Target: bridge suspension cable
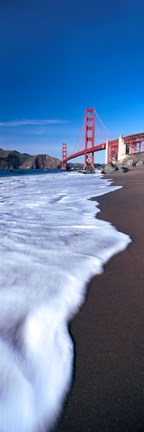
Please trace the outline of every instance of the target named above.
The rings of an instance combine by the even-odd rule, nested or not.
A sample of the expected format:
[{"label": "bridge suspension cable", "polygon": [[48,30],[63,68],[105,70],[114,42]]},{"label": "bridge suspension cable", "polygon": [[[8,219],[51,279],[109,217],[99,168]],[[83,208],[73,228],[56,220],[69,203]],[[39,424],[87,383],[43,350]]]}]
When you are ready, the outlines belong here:
[{"label": "bridge suspension cable", "polygon": [[82,148],[83,150],[84,131],[84,119],[83,119],[80,129],[78,136],[78,137],[74,146],[73,153],[73,154],[81,150]]},{"label": "bridge suspension cable", "polygon": [[[106,127],[96,111],[97,110],[94,110],[95,114],[95,115],[99,121],[101,125],[104,129],[108,135],[108,137],[106,134],[105,138],[106,140],[109,136],[109,138],[113,138],[114,140],[114,137],[111,131]],[[104,138],[104,135],[103,136]]]},{"label": "bridge suspension cable", "polygon": [[[98,142],[100,138],[101,141],[101,139],[105,141],[106,141],[106,137],[97,126],[95,122],[95,143],[97,140]],[[98,131],[99,135],[100,136],[97,136],[96,131]]]}]

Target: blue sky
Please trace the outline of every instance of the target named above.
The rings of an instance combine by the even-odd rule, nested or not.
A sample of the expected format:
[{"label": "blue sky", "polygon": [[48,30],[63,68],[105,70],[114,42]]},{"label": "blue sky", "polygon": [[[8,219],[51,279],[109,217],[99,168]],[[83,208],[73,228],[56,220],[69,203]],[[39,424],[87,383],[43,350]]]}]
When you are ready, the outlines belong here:
[{"label": "blue sky", "polygon": [[[143,23],[144,11],[144,0],[0,0],[0,147],[6,149],[13,149],[31,154],[44,153],[61,158],[61,147],[63,142],[68,144],[68,154],[72,153],[76,143],[82,143],[82,135],[80,131],[82,127],[85,107],[94,107],[105,125],[116,138],[120,133],[124,135],[144,131],[144,27]],[[102,162],[104,158],[104,152],[95,155],[95,161]],[[104,141],[99,137],[99,141]]]}]

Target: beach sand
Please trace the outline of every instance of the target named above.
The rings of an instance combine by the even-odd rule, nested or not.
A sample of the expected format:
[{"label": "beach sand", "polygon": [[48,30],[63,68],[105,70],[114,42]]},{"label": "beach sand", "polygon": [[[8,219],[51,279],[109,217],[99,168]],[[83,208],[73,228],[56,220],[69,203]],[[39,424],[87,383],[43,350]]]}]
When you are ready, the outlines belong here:
[{"label": "beach sand", "polygon": [[134,168],[127,173],[122,174],[117,172],[104,177],[113,179],[115,185],[122,185],[124,188],[97,198],[100,205],[101,212],[97,217],[111,222],[118,230],[131,235],[132,242],[125,251],[114,256],[107,264],[102,275],[94,277],[89,285],[87,301],[72,322],[70,328],[75,344],[75,373],[73,386],[65,404],[64,410],[54,431],[59,432],[88,432],[92,431],[103,432],[144,432],[144,168]]}]

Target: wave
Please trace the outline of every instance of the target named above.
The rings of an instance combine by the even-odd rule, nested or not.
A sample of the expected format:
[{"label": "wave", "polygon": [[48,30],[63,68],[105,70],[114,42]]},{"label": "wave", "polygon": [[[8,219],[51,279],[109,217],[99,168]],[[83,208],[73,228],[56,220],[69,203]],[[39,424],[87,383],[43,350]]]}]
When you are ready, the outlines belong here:
[{"label": "wave", "polygon": [[54,424],[62,409],[63,403],[71,384],[73,361],[73,344],[67,329],[68,322],[78,311],[85,300],[87,283],[94,274],[100,274],[103,270],[103,265],[116,253],[124,250],[131,241],[129,236],[117,231],[110,223],[100,220],[95,217],[99,211],[98,202],[88,199],[93,196],[99,196],[117,189],[117,187],[112,186],[110,181],[102,179],[98,173],[87,176],[77,173],[60,173],[37,176],[7,177],[0,179],[0,232],[1,236],[0,253],[1,260],[0,289],[1,310],[0,319],[0,374],[1,382],[0,405],[0,430],[8,432],[47,432]]}]

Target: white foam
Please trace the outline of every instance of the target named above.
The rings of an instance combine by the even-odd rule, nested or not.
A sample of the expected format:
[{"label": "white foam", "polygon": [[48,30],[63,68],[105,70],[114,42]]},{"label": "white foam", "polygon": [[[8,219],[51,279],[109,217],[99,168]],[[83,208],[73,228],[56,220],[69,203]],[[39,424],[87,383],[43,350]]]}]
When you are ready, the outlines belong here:
[{"label": "white foam", "polygon": [[110,185],[110,181],[104,180],[98,174],[86,176],[78,173],[63,173],[38,176],[28,176],[5,178],[0,178],[0,233],[1,237],[0,252],[1,271],[0,276],[0,329],[1,333],[0,346],[0,371],[1,385],[0,408],[0,430],[8,432],[46,432],[56,420],[62,408],[64,398],[69,389],[71,381],[73,358],[73,345],[67,330],[67,322],[79,309],[85,298],[86,284],[94,274],[101,273],[104,265],[112,255],[125,249],[131,240],[127,235],[120,233],[109,223],[95,218],[95,214],[99,211],[95,202],[87,199],[93,196],[98,196],[117,189]]}]

